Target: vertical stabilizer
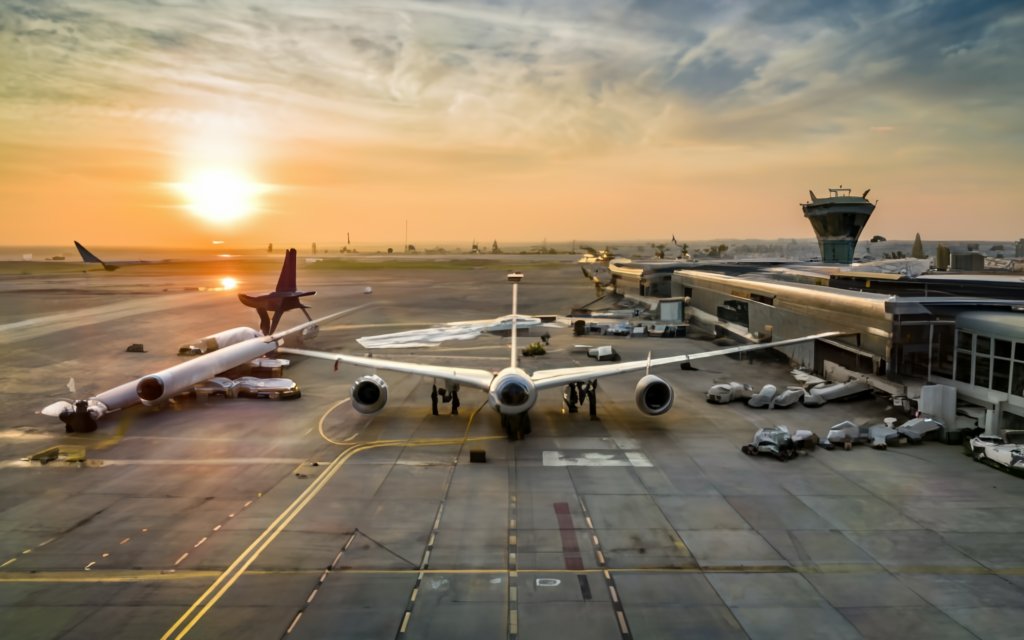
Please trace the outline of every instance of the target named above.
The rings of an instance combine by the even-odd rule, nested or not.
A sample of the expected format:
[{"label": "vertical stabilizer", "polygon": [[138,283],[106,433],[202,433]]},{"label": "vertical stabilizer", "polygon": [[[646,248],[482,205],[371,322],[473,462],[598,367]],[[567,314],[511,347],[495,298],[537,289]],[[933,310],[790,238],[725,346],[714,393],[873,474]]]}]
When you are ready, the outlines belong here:
[{"label": "vertical stabilizer", "polygon": [[73,241],[84,262],[91,263],[103,264],[103,261],[87,249],[80,243],[77,241]]},{"label": "vertical stabilizer", "polygon": [[292,248],[287,250],[275,291],[257,295],[251,295],[243,293],[238,294],[239,300],[245,305],[256,309],[260,319],[260,327],[264,335],[270,335],[276,332],[278,324],[284,312],[293,309],[301,309],[308,319],[312,320],[307,311],[308,307],[301,302],[302,297],[314,295],[316,291],[297,291],[296,265],[297,253],[296,249]]},{"label": "vertical stabilizer", "polygon": [[105,270],[110,271],[116,270],[117,266],[113,265],[109,265],[87,249],[80,243],[77,241],[73,241],[84,263],[101,264]]},{"label": "vertical stabilizer", "polygon": [[523,274],[519,272],[510,272],[507,277],[508,281],[512,283],[513,288],[512,311],[511,338],[511,344],[510,367],[514,369],[517,367],[517,358],[518,354],[517,347],[517,339],[518,329],[517,325],[518,313],[517,305],[518,287],[518,283],[523,279]]},{"label": "vertical stabilizer", "polygon": [[293,248],[286,250],[285,258],[276,288],[276,292],[293,292],[297,290],[296,264],[297,250]]}]

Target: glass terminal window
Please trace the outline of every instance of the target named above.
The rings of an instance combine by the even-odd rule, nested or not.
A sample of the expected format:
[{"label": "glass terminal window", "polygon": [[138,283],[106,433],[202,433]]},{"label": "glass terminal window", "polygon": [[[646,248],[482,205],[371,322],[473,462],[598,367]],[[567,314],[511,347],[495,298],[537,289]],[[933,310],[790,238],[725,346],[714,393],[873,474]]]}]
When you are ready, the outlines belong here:
[{"label": "glass terminal window", "polygon": [[1010,394],[1020,397],[1024,397],[1024,342],[1017,342],[1015,345],[1015,356],[1012,367],[1012,374]]},{"label": "glass terminal window", "polygon": [[968,384],[972,383],[973,376],[972,367],[974,334],[964,331],[957,331],[957,352],[955,374],[955,380]]},{"label": "glass terminal window", "polygon": [[933,338],[931,342],[931,366],[933,374],[946,378],[953,378],[954,360],[955,355],[954,344],[954,326],[947,324],[937,324],[932,326]]},{"label": "glass terminal window", "polygon": [[987,355],[991,353],[990,348],[991,339],[989,337],[980,335],[976,337],[976,352],[979,354],[983,354]]},{"label": "glass terminal window", "polygon": [[1007,340],[974,334],[958,329],[956,339],[957,343],[954,379],[967,384],[1017,396],[1024,397],[1024,342],[1012,342]]}]

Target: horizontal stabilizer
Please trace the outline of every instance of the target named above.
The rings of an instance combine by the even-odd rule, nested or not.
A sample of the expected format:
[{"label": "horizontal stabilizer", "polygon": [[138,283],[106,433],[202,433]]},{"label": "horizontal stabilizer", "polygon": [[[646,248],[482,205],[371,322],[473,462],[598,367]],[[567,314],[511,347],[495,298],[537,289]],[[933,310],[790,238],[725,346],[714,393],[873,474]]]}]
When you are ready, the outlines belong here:
[{"label": "horizontal stabilizer", "polygon": [[[300,298],[307,296],[315,295],[316,291],[298,291],[296,277],[296,262],[297,250],[293,248],[286,251],[276,290],[265,294],[252,295],[239,293],[238,298],[244,305],[256,309],[260,319],[260,327],[264,335],[270,335],[275,332],[282,315],[286,311],[294,309],[302,309],[308,319],[312,319],[305,310],[309,308],[301,302]],[[269,313],[273,311],[273,318]]]}]

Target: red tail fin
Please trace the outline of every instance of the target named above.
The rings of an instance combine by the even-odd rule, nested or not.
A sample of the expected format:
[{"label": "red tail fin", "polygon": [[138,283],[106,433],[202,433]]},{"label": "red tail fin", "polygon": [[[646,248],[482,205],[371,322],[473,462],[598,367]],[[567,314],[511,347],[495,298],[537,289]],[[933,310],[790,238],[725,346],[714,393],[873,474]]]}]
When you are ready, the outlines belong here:
[{"label": "red tail fin", "polygon": [[297,290],[296,269],[296,262],[297,250],[293,248],[286,251],[285,260],[279,278],[276,289],[277,292],[293,292]]}]

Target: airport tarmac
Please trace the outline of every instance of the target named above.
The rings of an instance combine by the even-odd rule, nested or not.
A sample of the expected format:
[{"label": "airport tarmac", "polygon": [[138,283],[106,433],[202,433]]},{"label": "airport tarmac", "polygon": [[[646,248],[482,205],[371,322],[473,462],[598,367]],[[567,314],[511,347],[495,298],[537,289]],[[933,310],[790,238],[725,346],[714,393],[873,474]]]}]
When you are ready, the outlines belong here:
[{"label": "airport tarmac", "polygon": [[[252,261],[233,274],[169,263],[102,272],[0,277],[0,341],[4,354],[0,382],[0,629],[11,638],[682,638],[1018,638],[1024,618],[1024,482],[962,456],[961,448],[932,442],[887,450],[817,451],[785,463],[739,452],[758,427],[782,424],[823,434],[831,424],[901,415],[879,399],[771,411],[706,404],[703,393],[715,381],[794,384],[784,363],[723,357],[657,371],[676,388],[675,405],[664,417],[646,417],[633,404],[634,374],[601,380],[597,421],[583,411],[564,415],[558,392],[545,392],[531,413],[533,432],[525,441],[508,442],[482,393],[464,390],[460,415],[430,415],[430,380],[389,373],[390,403],[377,416],[361,416],[348,406],[348,386],[363,370],[295,357],[286,374],[302,385],[303,398],[291,401],[211,399],[151,410],[138,407],[107,417],[94,434],[65,435],[62,423],[33,412],[63,396],[70,376],[83,397],[176,362],[177,346],[219,330],[257,321],[231,292],[204,290],[221,275],[236,275],[249,291],[272,289],[280,263]],[[506,255],[500,263],[474,262],[463,268],[379,264],[354,270],[300,264],[299,287],[319,291],[310,301],[314,317],[371,303],[322,329],[314,348],[362,354],[354,338],[437,322],[490,318],[510,312],[506,270],[525,271],[519,295],[521,313],[565,313],[595,296],[571,258],[535,260]],[[712,346],[703,340],[613,337],[575,339],[569,329],[552,331],[550,352],[523,365],[549,368],[588,363],[569,349],[574,343],[613,344],[626,359],[704,351]],[[489,336],[434,349],[388,351],[384,356],[498,369],[508,363],[508,340]],[[57,444],[86,451],[85,463],[27,462],[21,459]],[[470,450],[484,450],[486,463],[470,463]],[[124,352],[135,341],[145,344],[146,354]],[[295,312],[281,326],[299,323]]]}]

